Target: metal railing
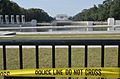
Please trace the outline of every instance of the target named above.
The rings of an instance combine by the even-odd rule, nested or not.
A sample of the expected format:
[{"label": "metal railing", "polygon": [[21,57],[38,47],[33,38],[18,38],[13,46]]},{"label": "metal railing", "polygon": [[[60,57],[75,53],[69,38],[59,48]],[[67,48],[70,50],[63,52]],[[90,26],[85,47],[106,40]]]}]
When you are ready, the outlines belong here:
[{"label": "metal railing", "polygon": [[[52,68],[55,68],[55,46],[58,45],[67,45],[68,47],[68,67],[72,67],[71,66],[72,61],[71,63],[72,56],[71,53],[72,55],[71,49],[73,48],[70,46],[75,45],[83,45],[85,46],[84,61],[84,67],[88,67],[88,45],[101,45],[101,67],[104,67],[104,55],[105,55],[104,53],[105,45],[118,45],[118,67],[120,67],[120,40],[0,40],[0,45],[4,46],[3,47],[3,67],[5,71],[7,69],[6,64],[6,46],[8,45],[12,46],[10,45],[19,45],[19,56],[20,62],[19,60],[20,64],[18,65],[20,65],[20,69],[23,69],[23,56],[22,49],[22,45],[34,45],[36,46],[35,51],[36,49],[36,68],[39,68],[39,45],[51,45],[52,47]],[[51,78],[54,79],[56,78]],[[69,79],[71,79],[70,77]],[[85,79],[87,79],[86,77]]]}]

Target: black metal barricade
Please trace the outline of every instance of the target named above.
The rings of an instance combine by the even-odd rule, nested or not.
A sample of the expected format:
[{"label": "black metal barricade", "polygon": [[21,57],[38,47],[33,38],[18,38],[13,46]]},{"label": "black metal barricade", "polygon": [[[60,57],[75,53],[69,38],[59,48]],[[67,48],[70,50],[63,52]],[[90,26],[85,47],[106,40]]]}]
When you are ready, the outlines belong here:
[{"label": "black metal barricade", "polygon": [[[85,65],[84,63],[84,67],[87,67],[88,61],[88,45],[101,45],[101,67],[104,67],[104,49],[105,47],[103,46],[108,45],[118,45],[118,67],[120,67],[120,40],[0,40],[0,45],[4,46],[3,47],[3,66],[4,70],[8,69],[6,67],[6,45],[19,45],[19,49],[20,69],[23,69],[23,60],[22,49],[22,45],[35,45],[36,47],[36,68],[39,68],[39,55],[38,48],[39,50],[39,45],[51,45],[52,47],[52,68],[55,68],[55,46],[58,45],[68,45],[68,67],[71,67],[71,57],[72,59],[71,52],[71,45],[84,45],[85,47],[85,52],[84,57],[85,55],[84,59],[85,57],[84,61]],[[5,77],[5,79],[20,79],[22,78],[10,77]],[[37,79],[56,79],[54,78],[34,78]],[[71,79],[71,77],[68,78]],[[32,77],[31,79],[33,79]],[[85,79],[87,79],[86,77]]]}]

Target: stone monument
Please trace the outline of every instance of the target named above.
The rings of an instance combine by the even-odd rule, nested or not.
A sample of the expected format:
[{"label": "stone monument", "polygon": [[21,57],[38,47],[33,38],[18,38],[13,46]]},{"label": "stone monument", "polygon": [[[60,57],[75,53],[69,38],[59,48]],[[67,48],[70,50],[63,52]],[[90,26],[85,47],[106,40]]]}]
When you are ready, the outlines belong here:
[{"label": "stone monument", "polygon": [[88,29],[87,27],[87,31],[93,31],[93,27],[90,26],[93,26],[93,21],[88,21],[87,23]]},{"label": "stone monument", "polygon": [[14,24],[14,15],[11,15],[11,24]]},{"label": "stone monument", "polygon": [[114,31],[114,26],[112,25],[115,25],[115,19],[113,18],[108,18],[107,22],[109,23],[107,24],[112,26],[106,30],[108,31]]},{"label": "stone monument", "polygon": [[108,25],[115,25],[115,19],[113,18],[108,18],[107,23],[108,21]]},{"label": "stone monument", "polygon": [[36,26],[37,24],[37,20],[33,20],[35,19],[31,20],[31,22],[32,26]]},{"label": "stone monument", "polygon": [[6,24],[9,24],[9,16],[7,15],[5,15],[5,20]]},{"label": "stone monument", "polygon": [[25,21],[25,15],[21,15],[22,22],[24,25]]},{"label": "stone monument", "polygon": [[3,24],[3,15],[0,15],[0,24]]},{"label": "stone monument", "polygon": [[16,21],[18,25],[20,22],[20,20],[19,15],[16,15]]}]

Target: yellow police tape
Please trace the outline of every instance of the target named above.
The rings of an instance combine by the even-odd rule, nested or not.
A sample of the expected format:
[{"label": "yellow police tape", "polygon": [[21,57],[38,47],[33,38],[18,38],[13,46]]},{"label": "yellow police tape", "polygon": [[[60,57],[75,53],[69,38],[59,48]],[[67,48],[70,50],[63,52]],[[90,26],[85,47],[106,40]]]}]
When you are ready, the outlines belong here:
[{"label": "yellow police tape", "polygon": [[49,68],[33,69],[28,69],[12,70],[0,70],[0,76],[14,76],[18,77],[16,76],[23,77],[87,77],[102,78],[120,78],[120,68],[109,68],[93,67],[88,67],[86,68]]}]

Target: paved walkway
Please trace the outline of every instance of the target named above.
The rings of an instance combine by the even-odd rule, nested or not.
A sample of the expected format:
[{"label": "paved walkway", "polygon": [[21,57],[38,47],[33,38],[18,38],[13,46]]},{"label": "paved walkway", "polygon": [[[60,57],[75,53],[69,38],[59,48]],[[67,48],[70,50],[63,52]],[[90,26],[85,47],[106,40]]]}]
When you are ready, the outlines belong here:
[{"label": "paved walkway", "polygon": [[75,35],[73,36],[14,36],[17,37],[44,37],[42,38],[46,37],[44,38],[51,37],[59,37],[57,38],[62,37],[120,37],[120,35]]},{"label": "paved walkway", "polygon": [[16,34],[106,34],[104,33],[108,34],[111,33],[115,34],[116,33],[120,33],[120,31],[54,31],[52,32],[16,32]]}]

